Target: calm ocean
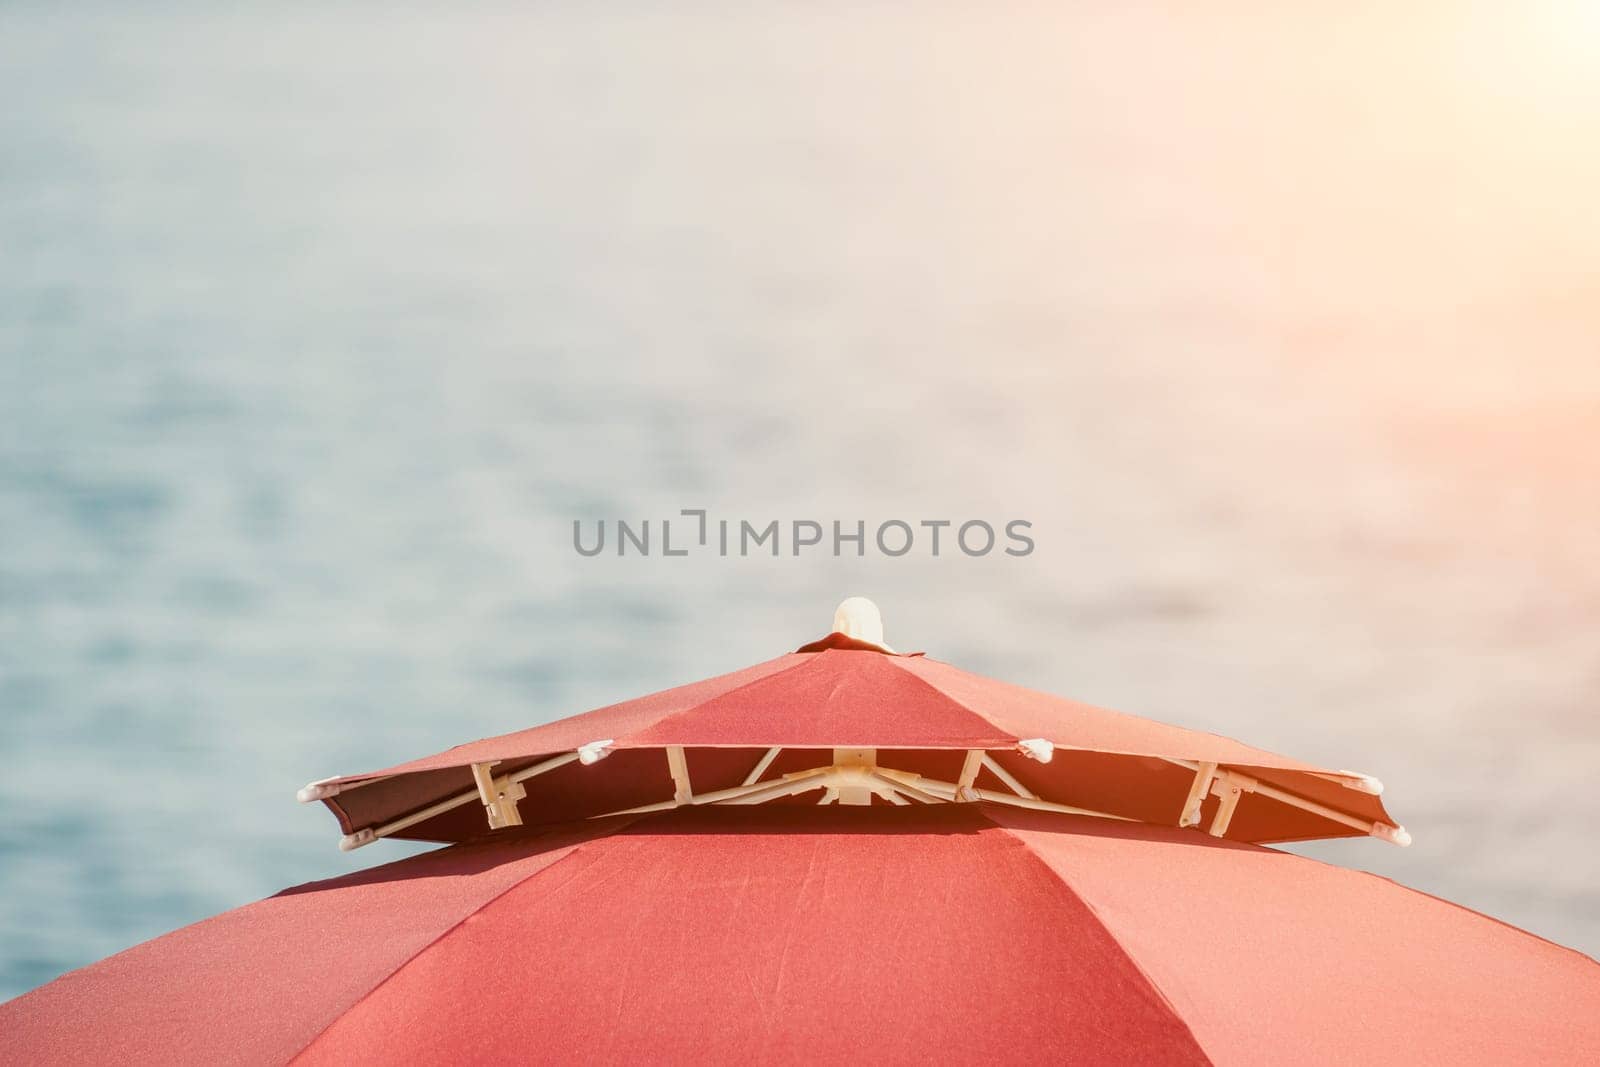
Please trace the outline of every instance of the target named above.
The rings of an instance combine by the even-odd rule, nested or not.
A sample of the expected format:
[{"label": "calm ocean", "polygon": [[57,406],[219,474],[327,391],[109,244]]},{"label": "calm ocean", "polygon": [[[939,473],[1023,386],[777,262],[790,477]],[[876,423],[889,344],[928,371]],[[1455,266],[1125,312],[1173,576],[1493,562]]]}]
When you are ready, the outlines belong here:
[{"label": "calm ocean", "polygon": [[[1380,776],[1414,847],[1350,840],[1304,851],[1399,879],[1591,953],[1600,952],[1600,800],[1600,213],[1594,69],[1562,58],[1561,35],[1521,36],[1495,23],[1509,7],[1359,16],[1342,3],[1203,16],[1120,5],[471,5],[0,5],[0,998],[146,938],[294,884],[406,854],[389,842],[345,856],[327,812],[293,802],[297,787],[766,659],[821,634],[844,595],[874,597],[894,642],[987,674]],[[738,520],[1030,520],[1031,556],[581,558],[572,548],[572,520],[660,518],[687,507]]]}]

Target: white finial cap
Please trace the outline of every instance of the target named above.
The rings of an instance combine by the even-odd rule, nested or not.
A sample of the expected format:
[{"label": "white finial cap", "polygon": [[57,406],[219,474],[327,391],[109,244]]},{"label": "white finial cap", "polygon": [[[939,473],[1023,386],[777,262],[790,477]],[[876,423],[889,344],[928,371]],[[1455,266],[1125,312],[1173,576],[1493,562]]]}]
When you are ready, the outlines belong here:
[{"label": "white finial cap", "polygon": [[850,597],[842,602],[836,610],[832,629],[849,637],[886,648],[882,618],[878,607],[869,599],[862,597]]}]

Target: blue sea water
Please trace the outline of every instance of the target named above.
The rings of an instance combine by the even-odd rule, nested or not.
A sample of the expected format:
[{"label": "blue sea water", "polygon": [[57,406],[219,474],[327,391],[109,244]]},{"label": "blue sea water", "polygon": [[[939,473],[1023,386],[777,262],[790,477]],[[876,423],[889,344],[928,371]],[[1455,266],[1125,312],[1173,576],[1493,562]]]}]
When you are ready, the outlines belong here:
[{"label": "blue sea water", "polygon": [[[0,12],[0,996],[13,995],[145,938],[294,884],[405,854],[389,842],[345,856],[326,812],[293,803],[295,788],[758,661],[819,635],[846,594],[877,599],[893,642],[989,674],[1380,776],[1417,843],[1406,851],[1361,839],[1302,850],[1388,875],[1592,953],[1600,951],[1600,854],[1592,847],[1600,741],[1600,218],[1586,208],[1600,177],[1593,70],[1489,8],[1360,15],[1342,5],[1202,16],[1140,5],[1065,12],[1048,5],[145,5],[8,5]],[[1029,520],[1032,555],[582,557],[572,550],[572,520],[667,518],[685,507],[738,521]]]}]

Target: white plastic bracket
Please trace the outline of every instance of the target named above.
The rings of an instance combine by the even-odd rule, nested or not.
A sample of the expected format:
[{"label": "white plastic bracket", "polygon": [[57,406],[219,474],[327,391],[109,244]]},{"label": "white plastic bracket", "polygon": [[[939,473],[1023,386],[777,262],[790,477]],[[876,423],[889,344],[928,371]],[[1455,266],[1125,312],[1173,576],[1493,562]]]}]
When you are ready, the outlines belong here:
[{"label": "white plastic bracket", "polygon": [[1402,826],[1394,826],[1376,821],[1370,831],[1370,836],[1400,847],[1408,847],[1412,842],[1411,834]]},{"label": "white plastic bracket", "polygon": [[341,786],[332,778],[311,782],[299,790],[296,795],[296,799],[301,803],[310,803],[331,798],[338,795],[342,791]]},{"label": "white plastic bracket", "polygon": [[379,838],[373,828],[368,827],[357,830],[353,833],[342,836],[339,843],[340,850],[348,852],[374,842]]},{"label": "white plastic bracket", "polygon": [[1044,738],[1020,739],[1016,745],[1016,750],[1023,755],[1038,762],[1048,764],[1053,758],[1054,744]]},{"label": "white plastic bracket", "polygon": [[590,742],[579,747],[576,751],[578,761],[585,766],[591,765],[605,758],[611,754],[611,747],[614,743],[614,739],[603,739]]}]

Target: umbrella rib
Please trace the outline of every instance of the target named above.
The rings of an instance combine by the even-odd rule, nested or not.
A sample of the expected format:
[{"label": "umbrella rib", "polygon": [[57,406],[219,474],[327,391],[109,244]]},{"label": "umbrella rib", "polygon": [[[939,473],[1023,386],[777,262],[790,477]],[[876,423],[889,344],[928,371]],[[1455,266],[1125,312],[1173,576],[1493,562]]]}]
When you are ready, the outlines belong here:
[{"label": "umbrella rib", "polygon": [[825,782],[818,780],[828,778],[833,770],[831,766],[817,769],[753,788],[736,787],[737,793],[713,803],[735,805],[753,805],[825,787]]},{"label": "umbrella rib", "polygon": [[898,786],[909,785],[934,795],[943,800],[954,800],[960,785],[926,777],[914,773],[891,768],[879,768],[878,773],[891,779]]},{"label": "umbrella rib", "polygon": [[1111,926],[1102,912],[1102,907],[1089,895],[1080,890],[1066,871],[1047,860],[1037,845],[1016,826],[996,818],[994,813],[983,811],[983,816],[997,829],[1021,845],[1025,854],[1069,894],[1080,903],[1093,921],[1112,941],[1122,958],[1164,1008],[1171,1018],[1190,1038],[1206,1064],[1215,1064],[1219,1061],[1201,1041],[1186,1013],[1175,1004],[1163,985]]},{"label": "umbrella rib", "polygon": [[[966,787],[966,792],[976,799],[1028,809],[1133,822],[1138,820],[1101,811],[1062,804],[1035,797],[1024,797],[977,787]],[[880,767],[879,772],[900,783],[907,784],[936,795],[940,800],[957,800],[961,795],[962,787],[957,783],[924,777],[908,772]]]},{"label": "umbrella rib", "polygon": [[[1225,834],[1240,793],[1253,792],[1352,828],[1389,843],[1404,847],[1410,844],[1411,838],[1405,827],[1355,816],[1228,768],[1218,768],[1215,773],[1216,782],[1212,788],[1224,787],[1223,806],[1214,817],[1213,837]],[[1199,772],[1203,763],[1170,757],[1159,757],[1169,763]],[[1225,809],[1227,814],[1221,821],[1221,831],[1215,830],[1215,824]]]},{"label": "umbrella rib", "polygon": [[695,795],[686,802],[675,799],[658,802],[614,812],[608,812],[590,818],[604,818],[616,815],[640,814],[674,809],[686,803],[693,806],[730,803],[757,793],[771,792],[775,795],[783,788],[803,778],[807,779],[819,776],[832,768],[814,768],[788,776],[783,779],[746,786],[742,785]]},{"label": "umbrella rib", "polygon": [[1033,810],[1093,817],[1117,821],[1136,822],[1140,820],[1095,809],[1089,809],[1046,800],[1036,797],[1021,797],[979,787],[972,790],[980,800]]},{"label": "umbrella rib", "polygon": [[888,769],[880,769],[872,776],[887,784],[895,791],[925,804],[946,803],[947,799],[918,787],[920,783],[905,780],[899,776],[893,776],[883,773]]},{"label": "umbrella rib", "polygon": [[676,799],[647,804],[628,809],[593,816],[589,818],[598,819],[629,815],[645,814],[670,810],[680,807],[680,803]]},{"label": "umbrella rib", "polygon": [[975,788],[971,791],[980,799],[1004,805],[1040,811],[1084,816],[1136,823],[1140,820],[1125,816],[1053,802],[1034,797],[1023,797],[982,788]]}]

